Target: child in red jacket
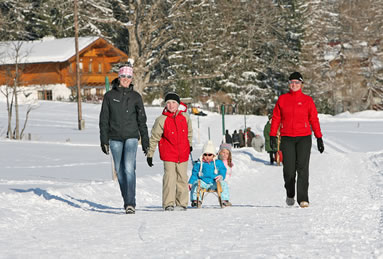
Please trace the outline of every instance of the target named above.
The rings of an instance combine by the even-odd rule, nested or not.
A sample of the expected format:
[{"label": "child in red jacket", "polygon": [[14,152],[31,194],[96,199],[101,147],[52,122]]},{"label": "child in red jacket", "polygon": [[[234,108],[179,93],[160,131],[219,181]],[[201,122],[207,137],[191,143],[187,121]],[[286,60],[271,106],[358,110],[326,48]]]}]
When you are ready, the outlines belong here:
[{"label": "child in red jacket", "polygon": [[147,154],[147,162],[150,167],[153,166],[152,158],[158,143],[160,156],[164,163],[163,189],[162,198],[162,205],[165,211],[182,210],[186,210],[188,202],[188,181],[187,170],[189,154],[192,150],[192,123],[187,113],[187,108],[185,104],[180,101],[180,97],[175,93],[168,93],[165,97],[166,106],[160,116],[156,119],[151,132],[150,143],[149,150]]}]

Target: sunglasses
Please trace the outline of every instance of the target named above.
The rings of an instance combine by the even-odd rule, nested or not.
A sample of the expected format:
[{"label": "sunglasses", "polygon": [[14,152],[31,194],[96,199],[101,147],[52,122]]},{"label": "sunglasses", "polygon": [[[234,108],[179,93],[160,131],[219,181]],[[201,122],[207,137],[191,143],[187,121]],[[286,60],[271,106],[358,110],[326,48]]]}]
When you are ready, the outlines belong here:
[{"label": "sunglasses", "polygon": [[124,74],[120,75],[120,78],[132,78],[132,76]]},{"label": "sunglasses", "polygon": [[290,84],[302,85],[304,83],[298,80],[290,80],[289,83]]},{"label": "sunglasses", "polygon": [[203,154],[203,156],[208,156],[209,157],[214,155],[212,154]]}]

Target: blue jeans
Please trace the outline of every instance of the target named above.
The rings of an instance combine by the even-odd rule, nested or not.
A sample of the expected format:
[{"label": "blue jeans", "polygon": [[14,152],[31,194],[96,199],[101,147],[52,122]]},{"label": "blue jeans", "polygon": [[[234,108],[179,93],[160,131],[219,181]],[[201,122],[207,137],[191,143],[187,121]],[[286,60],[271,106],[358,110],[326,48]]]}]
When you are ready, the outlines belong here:
[{"label": "blue jeans", "polygon": [[138,139],[134,138],[131,138],[124,141],[113,140],[109,140],[110,148],[112,154],[117,175],[121,192],[124,202],[124,209],[128,206],[136,207],[136,175],[135,171],[136,167],[136,156],[138,143]]},{"label": "blue jeans", "polygon": [[[224,181],[220,181],[222,189],[221,198],[223,200],[229,200],[229,189],[227,183]],[[192,184],[192,185],[190,193],[190,197],[191,201],[196,200],[197,200],[197,196],[198,180]],[[201,188],[217,190],[217,185],[215,181],[212,183],[208,184],[201,180]],[[198,198],[201,199],[201,197]]]}]

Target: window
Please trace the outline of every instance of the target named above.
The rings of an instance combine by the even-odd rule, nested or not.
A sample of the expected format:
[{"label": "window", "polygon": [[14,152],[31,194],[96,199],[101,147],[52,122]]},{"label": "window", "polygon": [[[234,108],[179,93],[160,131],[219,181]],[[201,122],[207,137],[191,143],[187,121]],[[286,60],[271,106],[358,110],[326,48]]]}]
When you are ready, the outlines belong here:
[{"label": "window", "polygon": [[92,63],[90,62],[88,66],[88,72],[91,73],[92,73]]},{"label": "window", "polygon": [[38,99],[41,100],[52,100],[52,90],[42,90],[38,91]]},{"label": "window", "polygon": [[102,65],[100,62],[98,65],[98,73],[102,73]]},{"label": "window", "polygon": [[103,96],[104,92],[104,89],[102,88],[97,88],[96,91],[96,95],[99,96]]},{"label": "window", "polygon": [[90,96],[91,94],[91,89],[87,88],[89,89],[84,89],[84,95],[86,96]]},{"label": "window", "polygon": [[81,61],[79,64],[80,72],[84,71],[83,70],[83,63]]}]

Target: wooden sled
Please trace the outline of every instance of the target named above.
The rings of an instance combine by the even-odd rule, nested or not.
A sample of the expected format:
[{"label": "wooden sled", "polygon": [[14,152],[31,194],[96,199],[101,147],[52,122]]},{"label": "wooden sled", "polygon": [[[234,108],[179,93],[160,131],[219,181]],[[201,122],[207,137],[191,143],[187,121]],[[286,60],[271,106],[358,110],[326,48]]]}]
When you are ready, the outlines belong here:
[{"label": "wooden sled", "polygon": [[283,160],[282,150],[281,152],[280,150],[276,152],[275,155],[275,160],[278,166],[280,166],[280,165]]},{"label": "wooden sled", "polygon": [[275,160],[278,166],[280,166],[280,165],[283,160],[282,151],[280,149],[281,138],[279,134],[277,140],[277,152],[275,154]]},{"label": "wooden sled", "polygon": [[[224,208],[221,197],[222,190],[221,183],[219,182],[217,182],[217,188],[216,190],[212,189],[208,189],[204,188],[201,187],[201,180],[198,180],[197,195],[197,207],[200,208],[202,207],[202,204],[205,192],[206,193],[215,193],[218,198],[219,203],[221,208]],[[201,200],[200,198],[201,196]]]}]

